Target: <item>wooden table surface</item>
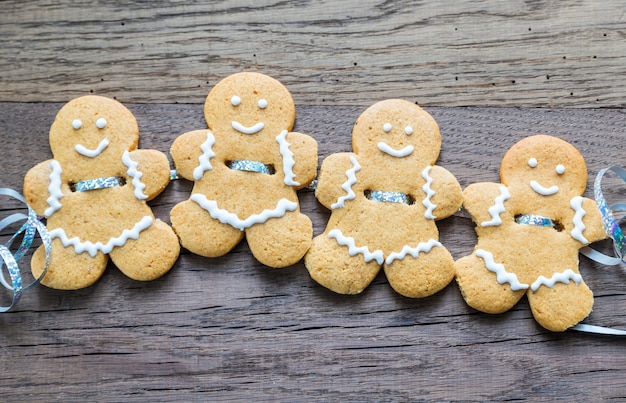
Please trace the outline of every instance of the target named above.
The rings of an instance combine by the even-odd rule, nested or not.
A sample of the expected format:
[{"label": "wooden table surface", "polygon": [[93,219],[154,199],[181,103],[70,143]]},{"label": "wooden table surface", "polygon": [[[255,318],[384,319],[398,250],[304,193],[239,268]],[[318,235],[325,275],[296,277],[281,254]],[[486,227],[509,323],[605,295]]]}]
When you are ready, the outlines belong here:
[{"label": "wooden table surface", "polygon": [[[464,187],[480,181],[496,181],[503,152],[525,136],[545,132],[572,142],[584,155],[589,169],[588,197],[597,171],[611,165],[624,165],[626,31],[623,3],[617,1],[437,2],[230,1],[160,5],[143,1],[118,2],[16,1],[0,2],[0,186],[21,190],[23,176],[32,165],[49,158],[48,131],[58,109],[71,98],[91,93],[118,98],[135,114],[140,126],[140,147],[168,151],[173,139],[189,130],[206,128],[201,105],[209,90],[220,78],[244,70],[259,71],[281,80],[292,93],[297,105],[296,130],[313,136],[319,142],[319,162],[332,153],[351,150],[350,133],[355,120],[366,107],[381,99],[397,97],[420,103],[437,119],[444,140],[438,164],[450,170]],[[95,285],[79,291],[59,291],[40,286],[25,292],[16,309],[0,316],[0,401],[381,401],[626,400],[626,339],[573,332],[552,333],[535,324],[525,298],[511,311],[501,315],[482,314],[466,306],[455,283],[427,299],[407,299],[393,292],[382,273],[360,296],[336,295],[313,282],[302,263],[283,269],[267,269],[252,258],[245,241],[227,256],[213,259],[199,257],[184,250],[174,268],[160,280],[144,283],[128,279],[112,265]],[[584,323],[626,328],[626,273],[623,267],[606,267],[581,256],[580,270],[596,297],[594,311]],[[477,239],[470,221],[461,216],[438,221],[442,240],[456,259],[471,253]],[[191,182],[176,180],[151,204],[156,216],[169,223],[169,209],[190,195]],[[323,231],[329,214],[308,189],[299,193],[303,211],[313,219],[315,236]],[[607,195],[615,201],[626,196],[619,182],[608,180]],[[24,209],[18,203],[2,198],[2,217]],[[604,241],[596,246],[607,251],[611,245]],[[5,242],[11,232],[4,230],[0,241]]]}]

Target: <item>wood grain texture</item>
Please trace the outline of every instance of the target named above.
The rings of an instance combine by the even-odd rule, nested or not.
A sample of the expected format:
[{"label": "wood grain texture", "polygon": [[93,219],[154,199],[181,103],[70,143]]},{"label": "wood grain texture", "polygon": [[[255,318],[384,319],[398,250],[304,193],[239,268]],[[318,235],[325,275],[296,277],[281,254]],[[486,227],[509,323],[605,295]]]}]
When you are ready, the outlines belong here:
[{"label": "wood grain texture", "polygon": [[[78,291],[54,291],[41,286],[27,292],[14,312],[0,315],[0,388],[2,401],[299,401],[499,401],[527,399],[568,401],[626,399],[626,339],[595,336],[573,332],[551,333],[535,324],[525,299],[509,312],[498,316],[479,313],[466,306],[455,283],[433,297],[415,301],[395,294],[381,274],[361,296],[338,296],[313,283],[302,263],[281,270],[262,267],[251,256],[244,242],[228,255],[213,260],[184,252],[171,272],[157,281],[142,283],[127,279],[113,265],[93,287]],[[499,164],[504,152],[521,137],[540,132],[553,134],[573,143],[584,154],[590,173],[589,186],[598,170],[610,164],[626,165],[623,151],[625,114],[622,110],[479,108],[432,108],[427,108],[440,125],[444,141],[438,164],[454,173],[463,187],[478,181],[497,181]],[[38,162],[51,157],[47,139],[49,127],[61,103],[0,103],[0,187],[20,188],[25,172]],[[140,123],[140,147],[168,151],[173,140],[187,130],[205,128],[201,105],[127,104]],[[357,106],[305,106],[298,106],[296,129],[319,140],[320,160],[332,153],[349,150],[352,124],[364,108]],[[596,297],[595,309],[586,323],[626,328],[624,271],[603,267],[581,257],[581,271]],[[456,259],[470,253],[476,240],[471,223],[466,218],[454,217],[439,222],[442,240]],[[156,215],[166,221],[174,204],[189,197],[191,183],[177,179],[152,204]],[[313,219],[315,234],[322,232],[329,214],[309,190],[300,192],[303,211]],[[22,207],[3,198],[0,209],[4,217]],[[624,191],[614,187],[609,197],[624,197]],[[10,231],[4,231],[1,241],[5,242]]]},{"label": "wood grain texture", "polygon": [[431,106],[624,107],[626,96],[623,74],[626,63],[626,26],[622,1],[572,1],[530,0],[522,2],[481,1],[459,2],[370,0],[362,1],[294,0],[180,2],[110,1],[34,1],[9,0],[1,2],[0,25],[0,101],[21,102],[61,102],[88,93],[114,96],[127,103],[201,103],[215,81],[240,70],[254,70],[274,76],[291,89],[298,105],[354,105],[367,106],[382,98],[404,98]]}]

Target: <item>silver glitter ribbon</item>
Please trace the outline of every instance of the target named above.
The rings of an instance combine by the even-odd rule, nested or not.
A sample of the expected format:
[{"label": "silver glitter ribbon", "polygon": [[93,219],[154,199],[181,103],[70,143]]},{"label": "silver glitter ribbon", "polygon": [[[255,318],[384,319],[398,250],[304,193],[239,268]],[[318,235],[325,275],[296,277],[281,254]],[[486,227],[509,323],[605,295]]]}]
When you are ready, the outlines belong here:
[{"label": "silver glitter ribbon", "polygon": [[367,192],[366,196],[369,200],[373,200],[382,202],[386,202],[407,204],[411,204],[409,196],[403,193],[397,192],[391,192],[375,190],[370,190],[372,191]]},{"label": "silver glitter ribbon", "polygon": [[74,185],[74,191],[80,192],[93,190],[106,188],[110,188],[120,186],[123,184],[118,177],[105,177],[101,178],[90,179],[86,180],[77,182]]},{"label": "silver glitter ribbon", "polygon": [[272,173],[268,166],[259,161],[247,160],[236,160],[231,162],[230,168],[234,170],[247,171],[251,172],[264,173],[270,175]]},{"label": "silver glitter ribbon", "polygon": [[[20,228],[9,240],[6,244],[0,246],[0,271],[5,264],[10,278],[10,283],[5,279],[4,272],[0,272],[0,283],[7,289],[12,291],[12,303],[8,306],[0,307],[0,312],[6,312],[16,305],[24,291],[38,284],[45,275],[49,266],[51,253],[51,239],[45,226],[39,219],[36,214],[21,195],[12,189],[0,188],[0,195],[7,196],[18,200],[27,205],[28,210],[28,214],[16,213],[0,220],[0,231],[10,225],[23,220],[26,220]],[[42,272],[40,276],[27,286],[23,286],[21,271],[18,264],[20,260],[26,253],[33,243],[36,234],[38,232],[45,250],[45,264]],[[23,234],[22,240],[20,245],[15,252],[11,252],[11,247],[14,241]]]},{"label": "silver glitter ribbon", "polygon": [[622,180],[626,182],[626,169],[614,166],[599,171],[594,182],[594,198],[600,211],[602,218],[602,226],[605,231],[613,241],[615,252],[620,260],[617,264],[622,262],[626,263],[625,257],[626,255],[626,240],[620,226],[620,221],[615,219],[613,212],[619,211],[623,212],[626,208],[626,203],[617,203],[609,206],[603,194],[601,187],[601,182],[605,174],[610,170],[617,174]]}]

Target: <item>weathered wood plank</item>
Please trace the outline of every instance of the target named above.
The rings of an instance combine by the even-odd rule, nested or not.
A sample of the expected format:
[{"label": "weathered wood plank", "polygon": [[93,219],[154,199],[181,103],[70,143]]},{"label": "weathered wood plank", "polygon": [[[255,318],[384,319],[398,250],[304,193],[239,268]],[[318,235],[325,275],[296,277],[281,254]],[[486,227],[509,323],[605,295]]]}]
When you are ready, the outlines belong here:
[{"label": "weathered wood plank", "polygon": [[317,0],[282,1],[270,0],[251,2],[239,0],[200,2],[128,2],[123,5],[113,2],[82,1],[79,7],[74,1],[2,1],[0,17],[0,101],[61,102],[86,93],[113,94],[125,102],[150,103],[201,103],[212,85],[225,76],[243,70],[256,70],[276,77],[289,87],[299,105],[369,105],[382,98],[404,98],[432,106],[624,107],[626,95],[622,77],[626,58],[624,9],[621,1],[552,1],[502,2],[493,0],[474,2],[433,2],[369,0],[360,2]]},{"label": "weathered wood plank", "polygon": [[[253,260],[244,242],[226,257],[207,259],[184,252],[171,272],[155,282],[142,283],[129,280],[111,266],[100,281],[86,290],[66,292],[39,287],[27,292],[13,313],[0,315],[0,387],[3,401],[87,401],[344,400],[348,401],[413,400],[473,400],[562,399],[568,401],[626,398],[626,340],[567,332],[559,335],[545,331],[533,321],[525,300],[509,313],[494,316],[478,313],[467,307],[454,283],[437,295],[420,301],[403,298],[393,292],[382,275],[361,295],[348,297],[333,294],[312,282],[302,263],[280,270],[267,269]],[[476,181],[497,181],[499,162],[505,150],[522,137],[539,132],[551,133],[572,142],[585,155],[591,175],[609,164],[626,165],[623,149],[625,116],[622,110],[579,110],[491,108],[428,108],[440,125],[444,141],[439,164],[453,172],[464,187]],[[34,163],[51,157],[47,142],[47,130],[61,104],[0,103],[0,186],[20,188],[23,175]],[[180,133],[205,126],[201,105],[127,104],[140,122],[140,147],[166,151]],[[350,150],[350,129],[363,107],[299,106],[296,129],[318,139],[321,159],[335,152]],[[581,257],[581,270],[597,299],[589,323],[626,328],[624,273],[618,269],[607,269]],[[441,238],[456,259],[470,252],[476,242],[473,228],[466,218],[454,217],[440,222]],[[166,221],[172,205],[188,197],[191,185],[178,179],[153,204],[156,215]],[[316,201],[311,190],[300,193],[303,211],[313,219],[316,234],[323,230],[329,213]],[[2,201],[2,215],[15,211],[19,205]],[[615,190],[612,196],[624,195],[623,191]]]}]

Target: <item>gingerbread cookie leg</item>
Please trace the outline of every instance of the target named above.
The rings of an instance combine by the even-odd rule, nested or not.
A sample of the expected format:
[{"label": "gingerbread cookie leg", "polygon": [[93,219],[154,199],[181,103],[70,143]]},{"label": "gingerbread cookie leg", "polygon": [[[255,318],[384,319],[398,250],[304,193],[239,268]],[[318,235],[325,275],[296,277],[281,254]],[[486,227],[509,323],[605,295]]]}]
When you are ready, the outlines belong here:
[{"label": "gingerbread cookie leg", "polygon": [[[532,291],[528,293],[528,299],[533,315],[539,324],[545,328],[552,331],[563,331],[573,326],[587,317],[591,311],[593,306],[593,293],[580,277],[575,275],[577,279],[570,278],[568,283],[562,282],[558,282],[551,287],[544,285],[539,286],[536,291]],[[547,281],[552,282],[553,278]]]},{"label": "gingerbread cookie leg", "polygon": [[[493,261],[491,253],[485,253],[483,259],[474,253],[456,261],[455,266],[457,283],[466,302],[472,307],[480,311],[488,313],[502,313],[507,311],[513,307],[522,297],[527,292],[527,287],[521,286],[512,278],[506,281],[504,267]],[[497,273],[487,268],[497,266],[502,268],[500,277],[499,279]]]},{"label": "gingerbread cookie leg", "polygon": [[268,266],[278,268],[286,267],[296,263],[302,258],[309,248],[312,237],[312,223],[309,217],[299,212],[295,211],[293,212],[287,212],[282,218],[273,218],[268,220],[262,224],[252,226],[246,229],[246,237],[251,251],[257,260]]},{"label": "gingerbread cookie leg", "polygon": [[[157,279],[166,273],[173,265],[178,257],[179,249],[178,239],[172,229],[167,224],[157,219],[149,228],[143,231],[138,239],[130,239],[122,246],[114,248],[109,254],[112,260],[119,269],[127,276],[135,280],[146,281]],[[154,245],[159,245],[158,249],[153,248]]]},{"label": "gingerbread cookie leg", "polygon": [[387,279],[394,290],[400,294],[412,298],[423,298],[434,294],[447,286],[451,281],[455,273],[453,258],[446,248],[436,241],[432,240],[427,243],[421,243],[415,248],[406,248],[401,252],[390,255],[387,259],[384,268]]},{"label": "gingerbread cookie leg", "polygon": [[[107,255],[99,252],[93,257],[87,252],[77,254],[72,247],[66,249],[59,239],[52,239],[52,250],[48,270],[41,282],[45,286],[57,289],[71,290],[85,288],[95,283],[102,275],[105,271],[108,259]],[[35,279],[38,278],[41,274],[45,265],[45,250],[42,244],[35,252],[31,261],[31,271]]]},{"label": "gingerbread cookie leg", "polygon": [[352,253],[358,248],[347,245],[343,241],[341,246],[337,240],[325,233],[313,239],[311,247],[305,258],[305,264],[312,278],[321,285],[335,292],[342,294],[359,294],[372,282],[380,270],[380,265],[374,256],[365,256],[361,253]]},{"label": "gingerbread cookie leg", "polygon": [[172,226],[178,236],[183,247],[196,254],[208,257],[216,257],[223,256],[235,247],[243,238],[245,232],[226,224],[224,224],[211,217],[209,213],[198,205],[195,201],[187,200],[176,205],[170,213]]}]

